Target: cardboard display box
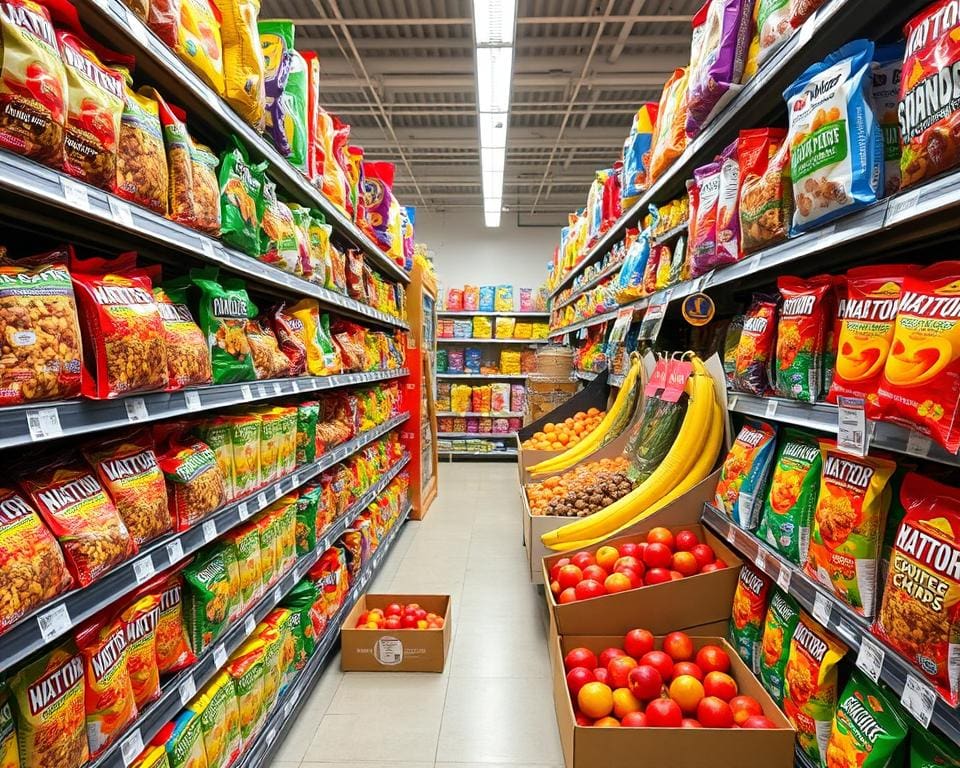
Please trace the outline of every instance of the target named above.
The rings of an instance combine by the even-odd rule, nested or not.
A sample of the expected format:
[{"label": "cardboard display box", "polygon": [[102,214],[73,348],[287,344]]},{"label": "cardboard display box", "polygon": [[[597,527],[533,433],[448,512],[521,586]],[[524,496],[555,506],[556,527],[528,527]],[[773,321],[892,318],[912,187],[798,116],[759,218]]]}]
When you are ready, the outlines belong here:
[{"label": "cardboard display box", "polygon": [[[347,617],[341,631],[341,671],[439,672],[443,672],[452,634],[450,597],[446,595],[418,595],[368,594],[361,597]],[[354,629],[360,614],[374,608],[383,608],[392,603],[406,604],[417,603],[428,612],[444,617],[443,629],[424,630],[414,629],[389,630]]]},{"label": "cardboard display box", "polygon": [[[792,768],[794,761],[795,730],[731,646],[720,636],[701,635],[692,637],[696,649],[711,643],[723,647],[731,658],[731,674],[737,681],[740,693],[752,696],[762,705],[765,715],[779,727],[775,730],[693,728],[597,728],[576,725],[571,698],[567,687],[562,663],[553,664],[554,698],[563,754],[566,768],[635,768],[638,764],[670,768]],[[573,647],[586,647],[598,653],[607,647],[622,645],[622,636],[564,636],[556,639],[553,660],[560,661]]]},{"label": "cardboard display box", "polygon": [[[544,588],[549,610],[554,613],[559,634],[563,636],[599,634],[621,635],[634,627],[644,627],[657,634],[663,634],[729,618],[742,560],[723,541],[697,523],[689,522],[685,524],[665,526],[675,533],[685,528],[695,532],[701,541],[710,545],[719,559],[723,559],[729,567],[710,573],[698,574],[675,581],[643,587],[567,604],[558,604],[549,588]],[[646,530],[659,526],[657,522],[645,521],[644,531],[617,537],[590,548],[594,552],[601,546],[642,540]],[[570,553],[558,553],[542,560],[544,584],[549,584],[548,570],[560,559]]]}]

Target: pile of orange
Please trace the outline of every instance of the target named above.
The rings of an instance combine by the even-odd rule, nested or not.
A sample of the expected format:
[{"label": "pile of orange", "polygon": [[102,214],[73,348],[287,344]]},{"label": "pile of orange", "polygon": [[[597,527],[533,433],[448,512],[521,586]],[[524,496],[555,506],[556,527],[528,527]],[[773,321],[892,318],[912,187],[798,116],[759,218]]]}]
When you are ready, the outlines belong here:
[{"label": "pile of orange", "polygon": [[589,499],[595,492],[605,492],[603,486],[610,478],[626,472],[631,463],[623,455],[612,458],[606,458],[576,466],[563,474],[552,476],[541,482],[527,485],[526,490],[531,511],[535,515],[551,515],[556,513],[556,507],[562,505],[578,496],[585,496]]},{"label": "pile of orange", "polygon": [[601,411],[596,408],[590,408],[589,410],[577,412],[574,416],[557,423],[549,422],[544,425],[543,430],[538,432],[521,444],[523,449],[550,451],[562,451],[578,443],[598,426],[606,415],[606,411]]}]

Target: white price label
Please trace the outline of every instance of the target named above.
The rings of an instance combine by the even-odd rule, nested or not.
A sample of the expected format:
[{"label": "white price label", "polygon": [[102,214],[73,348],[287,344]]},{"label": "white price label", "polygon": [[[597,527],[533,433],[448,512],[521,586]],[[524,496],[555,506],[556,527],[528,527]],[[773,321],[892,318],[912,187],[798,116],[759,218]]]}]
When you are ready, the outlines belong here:
[{"label": "white price label", "polygon": [[156,571],[152,556],[149,554],[134,562],[133,567],[136,582],[139,586],[152,577]]},{"label": "white price label", "polygon": [[48,642],[62,635],[71,629],[71,621],[68,610],[65,604],[62,603],[37,616],[37,620],[41,635],[44,641]]},{"label": "white price label", "polygon": [[775,416],[777,411],[778,403],[777,401],[772,399],[767,401],[765,411],[765,415],[767,418],[771,418]]},{"label": "white price label", "polygon": [[283,394],[281,385],[279,382],[275,382],[272,384],[273,394],[278,396]]},{"label": "white price label", "polygon": [[787,593],[790,587],[792,575],[792,571],[787,567],[782,565],[777,576],[777,583],[781,590]]},{"label": "white price label", "polygon": [[300,391],[300,386],[298,381],[294,379],[291,383],[292,387],[294,393],[299,393]]},{"label": "white price label", "polygon": [[256,621],[254,616],[251,614],[245,617],[244,624],[244,631],[247,636],[251,635],[255,629],[256,625]]},{"label": "white price label", "polygon": [[896,223],[902,217],[909,216],[911,211],[915,208],[919,199],[919,190],[913,192],[897,195],[888,201],[884,224],[886,226]]},{"label": "white price label", "polygon": [[133,227],[133,218],[131,209],[129,205],[116,197],[110,196],[108,200],[111,212],[117,221],[127,227]]},{"label": "white price label", "polygon": [[830,599],[820,592],[816,592],[812,613],[813,618],[826,628],[829,624],[832,612],[832,605]]},{"label": "white price label", "polygon": [[72,206],[88,212],[90,211],[90,205],[86,186],[65,176],[60,179],[63,196],[65,201]]},{"label": "white price label", "polygon": [[186,390],[184,393],[185,404],[188,411],[196,411],[202,409],[202,400],[199,392],[192,390]]},{"label": "white price label", "polygon": [[63,436],[63,431],[60,422],[58,408],[47,408],[30,410],[26,411],[26,418],[31,440],[36,440],[48,439]]},{"label": "white price label", "polygon": [[210,239],[205,237],[200,238],[201,249],[204,255],[210,257],[214,256],[215,250],[214,246],[214,242]]},{"label": "white price label", "polygon": [[181,541],[178,539],[168,543],[166,546],[168,560],[171,565],[180,561],[184,555],[183,549]]},{"label": "white price label", "polygon": [[207,543],[215,539],[217,535],[217,531],[216,522],[213,520],[208,520],[203,523],[202,527],[202,531],[205,543]]},{"label": "white price label", "polygon": [[764,572],[766,565],[766,560],[765,553],[759,548],[754,558],[754,564],[759,571]]},{"label": "white price label", "polygon": [[866,456],[868,452],[869,434],[867,429],[863,398],[844,397],[840,396],[838,400],[838,434],[837,447],[841,450],[862,457]]},{"label": "white price label", "polygon": [[227,653],[224,644],[219,644],[214,647],[213,654],[214,665],[219,669],[223,667],[227,660]]},{"label": "white price label", "polygon": [[149,413],[144,399],[139,397],[132,397],[124,400],[127,417],[129,422],[138,422],[143,421],[149,418]]},{"label": "white price label", "polygon": [[253,394],[251,389],[249,385],[243,384],[240,389],[241,389],[241,394],[244,401],[251,401],[253,398]]},{"label": "white price label", "polygon": [[179,698],[182,706],[185,706],[189,701],[193,699],[196,694],[196,685],[192,675],[188,675],[184,681],[180,683],[178,690],[179,692]]},{"label": "white price label", "polygon": [[926,728],[929,727],[935,705],[937,694],[931,687],[911,674],[907,674],[903,693],[900,700],[905,709],[919,722]]},{"label": "white price label", "polygon": [[257,502],[260,508],[261,509],[265,508],[269,502],[267,496],[265,492],[260,492],[257,496]]},{"label": "white price label", "polygon": [[860,646],[856,660],[856,666],[875,682],[879,682],[885,656],[884,650],[878,645],[865,636],[861,638]]},{"label": "white price label", "polygon": [[276,586],[273,595],[274,603],[277,604],[283,599],[284,595],[284,591],[281,585]]},{"label": "white price label", "polygon": [[276,738],[277,732],[275,727],[273,727],[266,733],[266,740],[267,746],[272,745]]},{"label": "white price label", "polygon": [[926,436],[913,430],[909,430],[905,451],[909,454],[921,457],[927,457],[931,451],[932,445],[932,441]]},{"label": "white price label", "polygon": [[143,750],[144,746],[141,733],[139,728],[136,728],[131,732],[121,741],[120,746],[121,756],[125,766],[130,766]]},{"label": "white price label", "polygon": [[246,520],[250,515],[250,511],[247,502],[241,502],[238,506],[238,510],[239,516],[241,520]]}]

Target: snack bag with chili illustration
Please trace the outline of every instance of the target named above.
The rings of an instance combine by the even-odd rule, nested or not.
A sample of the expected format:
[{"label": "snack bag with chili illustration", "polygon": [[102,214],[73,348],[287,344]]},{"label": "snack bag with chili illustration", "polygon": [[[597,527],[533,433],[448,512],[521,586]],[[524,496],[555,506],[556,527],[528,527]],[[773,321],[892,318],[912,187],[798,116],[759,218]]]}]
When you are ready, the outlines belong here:
[{"label": "snack bag with chili illustration", "polygon": [[183,577],[179,570],[165,577],[159,577],[161,594],[160,611],[156,632],[156,653],[158,669],[161,674],[170,674],[185,668],[196,662],[196,657],[187,635],[183,609]]},{"label": "snack bag with chili illustration", "polygon": [[854,670],[840,696],[825,753],[825,764],[827,768],[845,768],[862,764],[864,768],[897,764],[892,760],[906,740],[909,728],[905,712],[886,687],[875,683],[858,670]]},{"label": "snack bag with chili illustration", "polygon": [[760,642],[767,605],[767,599],[771,584],[766,576],[748,564],[744,564],[741,568],[736,589],[734,595],[729,630],[732,643],[740,657],[751,669],[754,674],[758,675],[760,671]]},{"label": "snack bag with chili illustration", "polygon": [[774,586],[764,622],[760,646],[760,665],[759,676],[765,688],[779,707],[782,707],[785,689],[785,671],[792,637],[800,618],[800,606],[793,597]]},{"label": "snack bag with chili illustration", "polygon": [[834,281],[827,274],[805,280],[792,277],[779,277],[777,282],[781,300],[777,330],[775,388],[778,396],[806,402],[815,402],[820,396],[825,339],[828,320],[826,303]]},{"label": "snack bag with chili illustration", "polygon": [[788,658],[785,666],[783,711],[796,730],[799,747],[815,765],[825,765],[825,754],[837,701],[838,672],[837,665],[847,651],[847,647],[803,612],[790,640]]},{"label": "snack bag with chili illustration", "polygon": [[747,530],[753,530],[757,526],[763,501],[768,472],[774,456],[777,433],[773,426],[765,422],[747,419],[724,461],[715,494],[715,505],[732,518],[737,525]]},{"label": "snack bag with chili illustration", "polygon": [[229,383],[254,380],[256,376],[249,343],[245,331],[250,311],[250,302],[242,280],[227,278],[218,281],[218,269],[191,269],[190,280],[200,290],[199,311],[200,326],[205,334],[212,364],[214,383]]},{"label": "snack bag with chili illustration", "polygon": [[890,504],[890,493],[884,491],[895,468],[894,462],[880,457],[861,458],[839,451],[834,440],[820,439],[822,466],[819,496],[815,511],[806,571],[862,616],[872,617],[877,589],[877,565],[886,517]]},{"label": "snack bag with chili illustration", "polygon": [[813,435],[792,427],[784,427],[781,432],[777,454],[757,536],[764,540],[793,563],[803,566],[807,560],[812,520],[818,497],[822,460],[818,441]]},{"label": "snack bag with chili illustration", "polygon": [[837,335],[837,352],[835,368],[827,400],[835,404],[841,396],[864,399],[867,418],[879,419],[878,393],[884,366],[892,345],[903,277],[909,267],[902,265],[872,265],[851,269],[846,276],[846,297],[839,302],[837,314],[840,322],[840,329]]},{"label": "snack bag with chili illustration", "polygon": [[101,616],[93,619],[77,632],[77,645],[84,662],[86,729],[91,757],[95,757],[113,742],[139,715],[127,666],[128,646],[123,623],[120,619]]},{"label": "snack bag with chili illustration", "polygon": [[0,147],[56,168],[62,166],[66,123],[67,77],[49,10],[44,5],[28,0],[9,0],[0,14],[0,65],[2,69],[0,80]]},{"label": "snack bag with chili illustration", "polygon": [[960,661],[954,651],[960,626],[960,575],[955,564],[960,563],[960,494],[959,490],[910,471],[904,478],[899,491],[899,502],[906,513],[896,532],[881,605],[872,631],[913,663],[914,667],[953,705],[960,699]]},{"label": "snack bag with chili illustration", "polygon": [[142,711],[145,706],[159,697],[161,693],[157,655],[157,630],[160,619],[162,600],[162,585],[154,581],[119,615],[124,626],[127,645],[127,667],[137,707]]},{"label": "snack bag with chili illustration", "polygon": [[762,396],[767,392],[771,384],[770,367],[775,353],[776,321],[778,297],[758,293],[753,295],[752,301],[744,317],[743,326],[735,355],[733,386],[734,390]]},{"label": "snack bag with chili illustration", "polygon": [[882,418],[921,431],[953,454],[960,452],[960,261],[944,261],[907,274],[904,278],[889,355],[886,359],[878,393]]}]

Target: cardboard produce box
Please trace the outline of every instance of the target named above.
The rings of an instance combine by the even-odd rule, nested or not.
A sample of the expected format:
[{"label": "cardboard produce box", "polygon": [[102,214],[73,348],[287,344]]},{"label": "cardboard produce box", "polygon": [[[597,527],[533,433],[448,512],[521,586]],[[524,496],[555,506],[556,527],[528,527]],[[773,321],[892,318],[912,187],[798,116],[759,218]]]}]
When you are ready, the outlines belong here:
[{"label": "cardboard produce box", "polygon": [[[708,644],[715,644],[725,649],[731,660],[731,674],[737,682],[740,693],[752,696],[760,703],[766,716],[777,725],[778,729],[658,728],[599,728],[577,725],[562,663],[553,664],[554,697],[565,768],[635,768],[639,765],[677,768],[793,768],[796,732],[773,701],[727,641],[720,636],[701,635],[692,637],[696,649]],[[585,646],[597,653],[608,647],[622,645],[623,636],[588,636],[558,636],[552,658],[560,662],[570,649]]]},{"label": "cardboard produce box", "polygon": [[[658,635],[726,619],[731,615],[732,602],[742,561],[725,543],[696,521],[683,524],[666,526],[674,533],[686,529],[694,531],[701,541],[710,545],[718,558],[724,560],[728,567],[709,573],[701,573],[678,580],[633,589],[566,604],[558,604],[548,586],[544,588],[549,610],[554,613],[559,634],[564,636],[598,634],[621,635],[633,627],[644,627]],[[645,521],[644,531],[609,539],[589,549],[593,553],[601,546],[643,540],[645,532],[658,524]],[[549,584],[548,570],[560,559],[573,553],[558,553],[542,560],[544,584]]]},{"label": "cardboard produce box", "polygon": [[[452,634],[450,595],[420,595],[368,594],[361,597],[347,617],[340,633],[341,643],[341,670],[348,671],[435,672],[443,672]],[[417,603],[426,611],[444,617],[443,629],[410,629],[390,630],[356,629],[357,618],[364,612],[376,608],[384,608],[392,603],[406,604]]]}]

